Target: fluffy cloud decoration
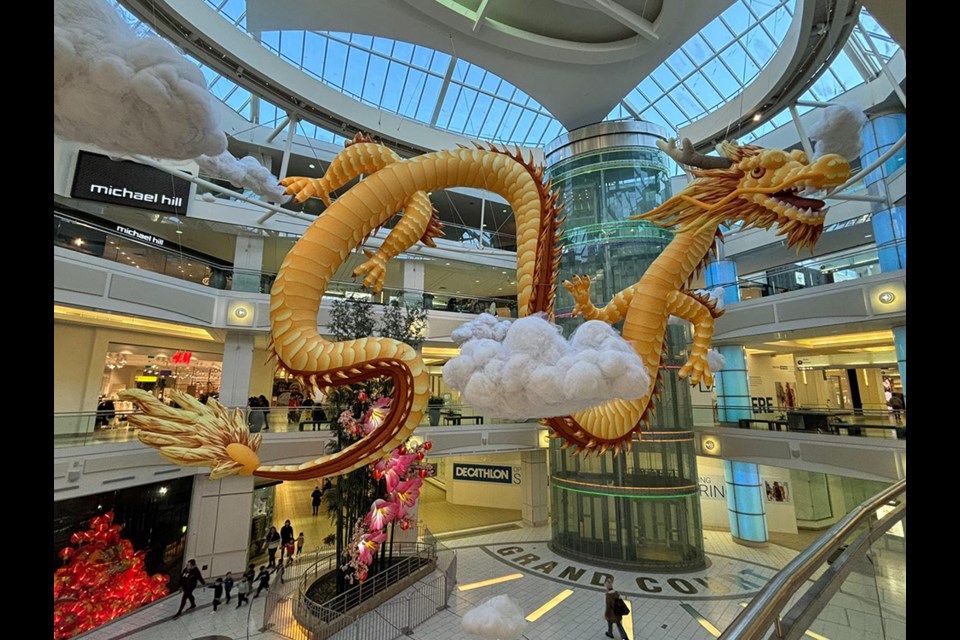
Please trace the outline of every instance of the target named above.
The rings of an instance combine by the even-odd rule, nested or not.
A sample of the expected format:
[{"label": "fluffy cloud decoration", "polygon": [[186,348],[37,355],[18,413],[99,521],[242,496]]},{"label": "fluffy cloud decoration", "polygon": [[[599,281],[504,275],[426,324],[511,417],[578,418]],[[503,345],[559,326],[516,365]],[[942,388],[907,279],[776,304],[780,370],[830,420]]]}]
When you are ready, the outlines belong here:
[{"label": "fluffy cloud decoration", "polygon": [[175,159],[191,159],[203,154],[216,156],[227,148],[226,136],[220,127],[218,110],[201,71],[170,44],[156,36],[141,38],[104,0],[54,0],[54,129],[56,134],[70,140],[92,143],[107,150]]},{"label": "fluffy cloud decoration", "polygon": [[861,130],[867,119],[863,112],[860,108],[850,105],[836,104],[823,108],[822,120],[808,130],[808,136],[816,142],[814,150],[814,158],[818,158],[826,154],[835,153],[851,161],[859,158],[862,147]]},{"label": "fluffy cloud decoration", "polygon": [[568,341],[563,338],[558,327],[537,315],[510,321],[484,314],[457,330],[455,340],[462,341],[461,354],[447,362],[443,369],[445,383],[461,392],[464,401],[489,415],[520,419],[562,416],[584,410],[615,398],[630,400],[642,397],[649,391],[651,381],[645,366],[632,347],[606,323],[596,320],[586,322],[577,329]]},{"label": "fluffy cloud decoration", "polygon": [[[699,289],[694,292],[694,293],[707,296],[711,301],[715,301],[717,311],[724,309],[724,303],[723,299],[724,289],[723,287],[717,287],[711,290]],[[681,318],[671,315],[668,319],[668,324],[673,325],[681,325],[688,322]]]},{"label": "fluffy cloud decoration", "polygon": [[285,188],[279,184],[279,180],[274,176],[252,156],[247,156],[241,159],[236,159],[229,151],[225,151],[219,155],[215,156],[202,155],[196,159],[202,172],[215,177],[227,180],[235,186],[248,189],[274,203],[284,203],[291,197],[284,195]]},{"label": "fluffy cloud decoration", "polygon": [[523,633],[527,625],[524,615],[518,604],[506,595],[499,595],[485,601],[475,608],[469,611],[463,616],[461,624],[463,630],[468,634],[494,640],[517,640]]},{"label": "fluffy cloud decoration", "polygon": [[711,349],[707,351],[707,361],[710,368],[711,372],[715,373],[721,370],[725,367],[725,357],[718,351]]}]

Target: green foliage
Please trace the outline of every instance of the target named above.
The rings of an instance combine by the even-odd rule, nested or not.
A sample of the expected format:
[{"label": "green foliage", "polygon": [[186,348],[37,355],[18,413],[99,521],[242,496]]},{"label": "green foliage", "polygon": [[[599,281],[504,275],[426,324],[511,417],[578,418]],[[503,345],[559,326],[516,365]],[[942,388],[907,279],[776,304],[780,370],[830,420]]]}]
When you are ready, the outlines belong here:
[{"label": "green foliage", "polygon": [[[374,314],[374,304],[368,300],[356,298],[336,299],[332,307],[328,332],[334,341],[352,340],[374,335],[403,342],[418,349],[426,339],[426,310],[419,306],[409,308],[398,305],[387,305],[378,321]],[[337,525],[337,535],[331,534],[325,542],[338,544],[338,554],[342,553],[343,545],[353,537],[355,524],[364,517],[381,489],[378,482],[374,480],[369,466],[338,477],[335,487],[323,493],[329,518]],[[392,394],[392,383],[387,379],[373,379],[363,383],[336,387],[330,390],[327,397],[334,408],[331,426],[337,437],[335,448],[338,451],[354,442],[338,419],[346,411],[359,420],[374,399]],[[360,402],[361,392],[366,394],[366,401]]]}]

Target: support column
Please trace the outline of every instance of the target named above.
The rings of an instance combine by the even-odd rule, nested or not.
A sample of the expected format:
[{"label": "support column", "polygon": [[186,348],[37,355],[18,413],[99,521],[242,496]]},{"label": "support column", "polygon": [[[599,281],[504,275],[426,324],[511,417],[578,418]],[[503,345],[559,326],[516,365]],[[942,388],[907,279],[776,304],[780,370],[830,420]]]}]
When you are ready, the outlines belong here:
[{"label": "support column", "polygon": [[718,417],[719,422],[737,422],[741,419],[748,419],[752,416],[749,387],[749,382],[744,347],[740,345],[727,345],[716,348],[725,359],[724,368],[715,374],[715,384],[717,397]]},{"label": "support column", "polygon": [[249,396],[250,383],[252,370],[255,336],[252,332],[228,331],[225,339],[219,402],[228,407],[245,407]]},{"label": "support column", "polygon": [[708,289],[712,289],[718,287],[724,287],[723,301],[724,305],[730,305],[739,302],[740,298],[737,267],[736,263],[730,260],[716,260],[708,264],[705,271],[705,281]]},{"label": "support column", "polygon": [[547,453],[546,448],[534,451],[526,451],[521,453],[521,486],[523,494],[522,505],[522,521],[529,526],[540,526],[546,524],[548,513],[547,468]]},{"label": "support column", "polygon": [[906,404],[907,388],[907,362],[906,349],[907,339],[906,326],[893,327],[895,349],[898,365],[901,381],[901,385],[904,397],[904,405]]},{"label": "support column", "polygon": [[232,476],[218,480],[211,480],[205,475],[196,475],[194,482],[184,560],[194,559],[205,578],[212,578],[230,571],[236,576],[243,572],[247,562],[252,513],[254,482],[253,476]]},{"label": "support column", "polygon": [[262,292],[261,277],[263,258],[263,238],[258,236],[251,236],[241,235],[236,238],[232,291],[253,292],[257,293]]},{"label": "support column", "polygon": [[421,305],[429,308],[424,302],[424,265],[421,261],[405,260],[403,263],[404,270],[403,279],[403,302],[405,306],[410,307]]},{"label": "support column", "polygon": [[736,541],[756,544],[768,542],[768,535],[765,510],[765,495],[757,464],[737,461],[724,460],[724,467],[727,492],[728,510],[731,533]]},{"label": "support column", "polygon": [[[887,198],[887,202],[873,204],[872,223],[881,271],[887,272],[906,268],[906,206],[893,204]],[[863,149],[861,153],[861,164],[867,166],[875,161],[890,149],[906,132],[906,113],[889,113],[877,117],[869,121],[863,130]],[[865,176],[863,180],[870,195],[887,196],[887,179],[906,163],[906,147],[904,146],[888,160]]]}]

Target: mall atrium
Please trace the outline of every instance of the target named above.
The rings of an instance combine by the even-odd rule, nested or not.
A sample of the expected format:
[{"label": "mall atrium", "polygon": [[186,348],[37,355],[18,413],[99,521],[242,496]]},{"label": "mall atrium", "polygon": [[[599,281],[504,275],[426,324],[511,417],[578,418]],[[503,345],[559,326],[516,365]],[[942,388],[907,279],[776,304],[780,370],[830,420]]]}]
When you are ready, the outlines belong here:
[{"label": "mall atrium", "polygon": [[906,639],[906,5],[905,0],[349,0],[54,0],[54,638],[101,640],[389,640],[393,638],[572,640],[607,637],[652,640],[758,639],[897,640]]}]

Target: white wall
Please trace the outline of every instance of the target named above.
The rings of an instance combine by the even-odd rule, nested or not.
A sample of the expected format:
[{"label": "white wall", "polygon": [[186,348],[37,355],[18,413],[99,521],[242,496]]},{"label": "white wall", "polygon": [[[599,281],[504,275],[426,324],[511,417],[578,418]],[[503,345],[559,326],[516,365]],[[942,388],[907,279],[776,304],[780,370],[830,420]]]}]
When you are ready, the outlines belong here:
[{"label": "white wall", "polygon": [[[762,398],[761,404],[769,398],[774,409],[781,405],[777,395],[776,386],[777,381],[784,385],[788,382],[793,388],[797,388],[795,369],[795,362],[792,354],[747,354],[747,364],[751,402],[755,398]],[[754,415],[759,418],[769,419],[781,411],[769,411]]]},{"label": "white wall", "polygon": [[[444,475],[443,479],[446,489],[447,502],[455,504],[521,510],[523,497],[523,482],[522,473],[518,483],[517,475],[521,468],[521,453],[516,453],[482,456],[445,457],[446,463],[441,470]],[[514,484],[453,479],[454,465],[458,463],[480,465],[507,466],[513,469]]]},{"label": "white wall", "polygon": [[[724,470],[722,460],[710,457],[698,456],[697,460],[700,489],[700,499],[702,523],[705,528],[726,531],[730,530]],[[770,501],[765,502],[768,531],[773,532],[797,534],[797,524],[790,480],[790,470],[781,468],[759,465],[759,470],[762,481],[772,484],[776,481],[782,484],[788,483],[787,499],[781,503]]]}]

